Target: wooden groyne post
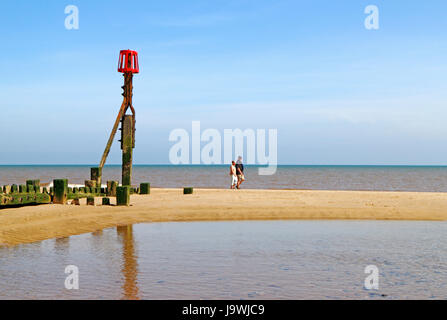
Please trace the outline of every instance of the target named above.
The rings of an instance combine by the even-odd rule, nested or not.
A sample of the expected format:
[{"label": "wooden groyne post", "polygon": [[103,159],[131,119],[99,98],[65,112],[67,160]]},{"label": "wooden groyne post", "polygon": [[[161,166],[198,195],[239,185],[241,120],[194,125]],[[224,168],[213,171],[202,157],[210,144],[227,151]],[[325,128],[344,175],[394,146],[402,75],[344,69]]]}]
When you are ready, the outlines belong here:
[{"label": "wooden groyne post", "polygon": [[150,183],[142,183],[140,184],[140,188],[139,190],[140,194],[149,195],[150,193]]},{"label": "wooden groyne post", "polygon": [[116,198],[117,202],[117,206],[129,206],[130,204],[130,186],[119,186],[121,187],[117,187]]},{"label": "wooden groyne post", "polygon": [[91,181],[95,181],[96,183],[96,187],[101,187],[102,169],[101,167],[94,167],[92,168],[91,169]]},{"label": "wooden groyne post", "polygon": [[107,189],[106,195],[109,196],[116,196],[116,193],[117,187],[119,184],[119,182],[117,181],[107,181]]},{"label": "wooden groyne post", "polygon": [[53,181],[54,189],[53,189],[54,194],[53,203],[56,204],[66,204],[68,199],[68,180],[66,179],[57,179]]},{"label": "wooden groyne post", "polygon": [[132,168],[132,160],[134,144],[134,115],[125,115],[122,120],[122,126],[121,130],[122,134],[121,142],[122,156],[122,186],[131,186]]}]

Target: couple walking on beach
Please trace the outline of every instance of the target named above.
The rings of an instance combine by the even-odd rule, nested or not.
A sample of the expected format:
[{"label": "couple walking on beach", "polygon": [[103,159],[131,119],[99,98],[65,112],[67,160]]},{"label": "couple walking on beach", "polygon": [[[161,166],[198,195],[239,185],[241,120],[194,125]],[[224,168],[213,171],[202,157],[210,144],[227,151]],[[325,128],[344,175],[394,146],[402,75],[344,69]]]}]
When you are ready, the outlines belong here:
[{"label": "couple walking on beach", "polygon": [[231,185],[231,189],[240,189],[240,185],[245,181],[244,171],[244,167],[242,162],[242,158],[243,157],[239,156],[237,162],[233,161],[230,167],[230,175],[232,180]]}]

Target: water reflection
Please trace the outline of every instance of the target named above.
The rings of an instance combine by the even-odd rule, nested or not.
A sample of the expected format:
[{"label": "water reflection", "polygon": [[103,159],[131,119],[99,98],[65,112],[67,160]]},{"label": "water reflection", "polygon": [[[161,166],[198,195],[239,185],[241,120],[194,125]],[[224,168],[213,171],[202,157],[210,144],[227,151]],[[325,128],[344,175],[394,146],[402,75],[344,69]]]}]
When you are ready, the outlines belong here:
[{"label": "water reflection", "polygon": [[56,238],[54,242],[54,247],[56,252],[65,252],[69,250],[70,244],[70,237],[59,237],[61,238]]},{"label": "water reflection", "polygon": [[91,234],[95,237],[99,237],[103,235],[103,230],[98,230],[94,232]]},{"label": "water reflection", "polygon": [[[447,299],[447,251],[443,245],[447,242],[447,222],[336,221],[248,221],[244,222],[215,222],[142,224],[108,229],[98,232],[8,248],[0,248],[0,299],[248,299]],[[374,293],[364,289],[365,274],[363,269],[368,265],[376,265],[380,271],[380,292]],[[80,290],[66,290],[64,284],[67,275],[63,272],[67,265],[77,265],[80,270]]]},{"label": "water reflection", "polygon": [[139,291],[137,278],[138,270],[138,265],[137,258],[135,254],[135,243],[133,235],[133,225],[127,226],[121,226],[117,227],[117,233],[122,244],[122,257],[123,261],[121,270],[123,275],[124,280],[123,289],[123,299],[139,300]]}]

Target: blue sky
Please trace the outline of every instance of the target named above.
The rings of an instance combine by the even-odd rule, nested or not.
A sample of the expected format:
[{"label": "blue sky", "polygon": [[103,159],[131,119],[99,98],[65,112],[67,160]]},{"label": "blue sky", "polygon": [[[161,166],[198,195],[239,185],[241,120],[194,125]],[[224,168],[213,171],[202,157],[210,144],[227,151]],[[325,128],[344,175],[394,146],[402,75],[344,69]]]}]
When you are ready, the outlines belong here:
[{"label": "blue sky", "polygon": [[[3,75],[0,80],[0,164],[93,164],[99,161],[122,99],[121,93],[122,77],[116,70],[119,50],[129,48],[139,51],[141,73],[134,77],[134,103],[137,113],[137,144],[134,154],[135,164],[168,163],[169,133],[176,128],[191,130],[191,122],[199,119],[203,128],[278,129],[278,159],[280,164],[447,164],[446,136],[447,102],[446,64],[447,50],[447,2],[439,0],[423,1],[349,1],[248,0],[198,1],[19,1],[2,3],[0,7],[0,65]],[[380,11],[380,30],[365,30],[365,6],[377,5]],[[64,8],[71,4],[79,7],[80,30],[66,30]],[[116,139],[107,163],[120,163],[121,153]]]}]

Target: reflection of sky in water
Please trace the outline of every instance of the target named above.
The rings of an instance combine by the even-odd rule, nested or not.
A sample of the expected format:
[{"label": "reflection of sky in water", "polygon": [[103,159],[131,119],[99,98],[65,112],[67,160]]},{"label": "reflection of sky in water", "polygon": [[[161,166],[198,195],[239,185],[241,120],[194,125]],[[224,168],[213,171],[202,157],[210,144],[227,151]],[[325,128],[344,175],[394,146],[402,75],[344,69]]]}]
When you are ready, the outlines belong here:
[{"label": "reflection of sky in water", "polygon": [[[127,299],[250,299],[254,299],[381,298],[382,293],[388,298],[447,298],[447,253],[444,248],[447,238],[447,223],[437,222],[331,221],[261,221],[257,222],[215,222],[143,224],[116,228],[83,235],[8,248],[0,248],[0,298]],[[381,274],[379,292],[369,292],[363,288],[364,268],[371,264],[379,266]],[[72,264],[78,266],[80,273],[80,291],[67,291],[64,287],[65,267]]]}]

